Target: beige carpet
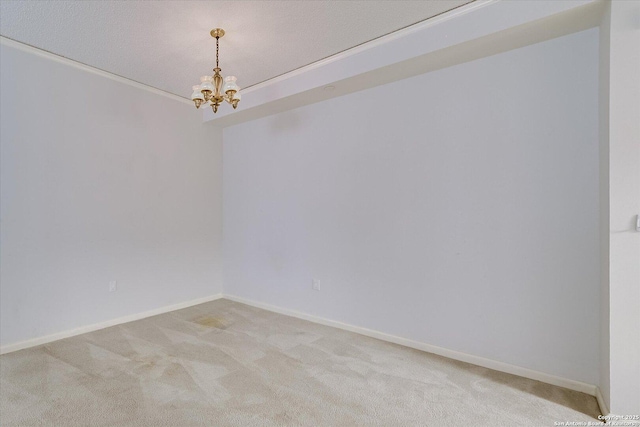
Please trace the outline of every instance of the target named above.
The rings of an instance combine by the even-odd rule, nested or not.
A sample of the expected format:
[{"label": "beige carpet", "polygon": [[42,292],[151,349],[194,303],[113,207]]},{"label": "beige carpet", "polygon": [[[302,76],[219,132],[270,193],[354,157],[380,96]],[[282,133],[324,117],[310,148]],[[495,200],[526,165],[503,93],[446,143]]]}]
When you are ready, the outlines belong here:
[{"label": "beige carpet", "polygon": [[269,312],[226,300],[213,302],[1,356],[0,361],[0,424],[4,426],[289,426],[347,426],[370,425],[397,426],[477,426],[554,425],[554,421],[595,421],[599,413],[596,400],[588,395],[459,362],[340,330]]}]

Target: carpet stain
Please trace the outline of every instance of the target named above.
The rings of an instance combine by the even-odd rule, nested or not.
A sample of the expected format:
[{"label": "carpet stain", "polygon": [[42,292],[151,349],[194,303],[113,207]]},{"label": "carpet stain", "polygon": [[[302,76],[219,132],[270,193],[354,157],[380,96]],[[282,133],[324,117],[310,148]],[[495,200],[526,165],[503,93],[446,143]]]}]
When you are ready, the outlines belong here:
[{"label": "carpet stain", "polygon": [[211,328],[225,329],[229,326],[225,323],[224,318],[206,316],[196,319],[195,322],[200,325]]}]

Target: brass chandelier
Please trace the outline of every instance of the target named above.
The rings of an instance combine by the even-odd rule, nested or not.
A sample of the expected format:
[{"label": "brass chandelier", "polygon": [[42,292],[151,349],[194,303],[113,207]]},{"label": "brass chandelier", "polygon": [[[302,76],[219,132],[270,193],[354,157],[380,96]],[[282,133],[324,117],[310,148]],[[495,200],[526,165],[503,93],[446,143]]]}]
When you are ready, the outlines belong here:
[{"label": "brass chandelier", "polygon": [[241,98],[240,89],[236,83],[237,78],[234,76],[228,76],[223,79],[219,65],[219,39],[224,36],[225,32],[222,28],[216,28],[210,31],[210,35],[216,39],[216,68],[213,69],[215,75],[211,76],[202,76],[200,79],[201,83],[192,87],[193,91],[191,97],[197,109],[203,104],[209,103],[216,114],[222,101],[226,101],[232,105],[235,110]]}]

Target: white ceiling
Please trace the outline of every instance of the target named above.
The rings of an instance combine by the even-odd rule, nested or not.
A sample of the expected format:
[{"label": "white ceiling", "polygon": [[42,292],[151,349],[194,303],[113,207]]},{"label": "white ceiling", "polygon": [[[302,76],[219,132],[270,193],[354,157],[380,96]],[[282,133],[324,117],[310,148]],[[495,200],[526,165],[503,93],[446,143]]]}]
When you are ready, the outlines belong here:
[{"label": "white ceiling", "polygon": [[0,35],[183,97],[189,97],[192,85],[199,83],[199,75],[210,74],[215,64],[215,40],[208,34],[213,27],[223,27],[227,33],[220,41],[220,65],[224,75],[236,75],[241,88],[253,85],[462,5],[471,0],[376,1],[372,0],[314,1],[13,1],[1,0],[0,5]]}]

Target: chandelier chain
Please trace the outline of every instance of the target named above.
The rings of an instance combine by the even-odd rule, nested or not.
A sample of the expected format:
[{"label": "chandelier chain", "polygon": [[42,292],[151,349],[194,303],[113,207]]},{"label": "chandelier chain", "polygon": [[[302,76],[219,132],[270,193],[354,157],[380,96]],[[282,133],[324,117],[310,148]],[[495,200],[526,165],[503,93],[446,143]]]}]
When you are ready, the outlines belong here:
[{"label": "chandelier chain", "polygon": [[219,54],[219,37],[216,37],[216,68],[219,68],[219,58],[218,60]]}]

